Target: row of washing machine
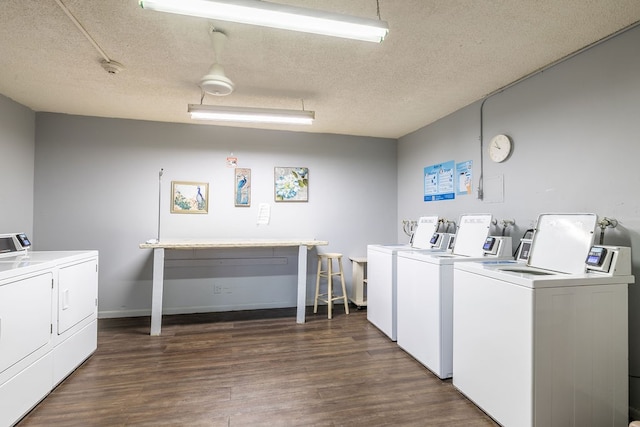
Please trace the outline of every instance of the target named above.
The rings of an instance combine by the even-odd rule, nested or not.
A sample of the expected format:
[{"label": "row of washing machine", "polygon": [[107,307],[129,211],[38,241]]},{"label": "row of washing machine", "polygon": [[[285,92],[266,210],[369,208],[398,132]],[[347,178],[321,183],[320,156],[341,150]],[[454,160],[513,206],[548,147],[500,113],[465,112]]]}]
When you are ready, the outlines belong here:
[{"label": "row of washing machine", "polygon": [[[628,344],[627,287],[632,282],[630,248],[593,245],[597,220],[595,214],[544,214],[539,216],[525,260],[516,261],[511,254],[511,243],[509,238],[488,236],[494,218],[489,214],[462,215],[452,247],[417,248],[410,246],[368,245],[368,320],[409,354],[442,379],[452,378],[453,385],[500,424],[505,426],[626,425],[628,421]],[[433,218],[423,224],[438,222]]]}]

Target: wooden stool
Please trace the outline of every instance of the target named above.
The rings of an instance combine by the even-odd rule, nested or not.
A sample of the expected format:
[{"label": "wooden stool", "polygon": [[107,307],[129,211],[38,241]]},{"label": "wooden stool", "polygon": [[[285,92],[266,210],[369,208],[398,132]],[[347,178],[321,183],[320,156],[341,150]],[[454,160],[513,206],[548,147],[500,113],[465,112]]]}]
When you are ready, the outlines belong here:
[{"label": "wooden stool", "polygon": [[[318,261],[314,309],[314,313],[317,313],[318,304],[318,300],[326,302],[328,306],[328,319],[332,319],[332,311],[333,301],[342,299],[344,304],[346,314],[349,314],[349,307],[342,263],[342,254],[338,253],[327,253],[323,254],[318,254]],[[340,276],[342,288],[342,296],[335,296],[333,293],[333,276]],[[327,278],[327,292],[322,294],[320,292],[320,283],[321,277]],[[333,260],[336,260],[340,271],[334,272],[332,268]],[[324,259],[326,266],[325,271],[321,268]]]}]

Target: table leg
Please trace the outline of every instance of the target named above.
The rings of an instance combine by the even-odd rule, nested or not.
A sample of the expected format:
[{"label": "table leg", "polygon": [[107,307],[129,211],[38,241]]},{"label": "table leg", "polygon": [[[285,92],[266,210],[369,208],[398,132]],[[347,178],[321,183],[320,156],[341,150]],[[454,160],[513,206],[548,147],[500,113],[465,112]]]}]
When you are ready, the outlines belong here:
[{"label": "table leg", "polygon": [[163,285],[164,267],[164,248],[154,248],[153,272],[152,285],[152,300],[151,325],[150,336],[159,336],[161,332],[162,314]]},{"label": "table leg", "polygon": [[297,302],[297,316],[296,323],[305,323],[306,298],[307,276],[307,245],[299,245],[298,264],[298,279]]}]

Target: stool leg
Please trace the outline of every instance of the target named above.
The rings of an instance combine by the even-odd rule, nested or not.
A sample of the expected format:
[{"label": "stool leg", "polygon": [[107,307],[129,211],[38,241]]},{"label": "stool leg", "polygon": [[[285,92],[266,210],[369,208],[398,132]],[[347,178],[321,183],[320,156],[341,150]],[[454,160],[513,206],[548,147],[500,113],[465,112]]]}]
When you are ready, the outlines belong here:
[{"label": "stool leg", "polygon": [[342,285],[343,301],[345,308],[345,313],[349,315],[349,305],[347,297],[346,287],[344,277],[343,267],[341,258],[338,258],[338,262],[340,274],[341,284]]},{"label": "stool leg", "polygon": [[322,257],[318,257],[317,277],[316,281],[316,285],[314,303],[314,313],[317,313],[320,283],[322,261]]},{"label": "stool leg", "polygon": [[327,258],[327,280],[328,284],[327,293],[328,315],[328,319],[332,319],[332,303],[333,305],[332,297],[333,299],[332,283],[333,279],[332,266],[333,263],[331,258]]}]

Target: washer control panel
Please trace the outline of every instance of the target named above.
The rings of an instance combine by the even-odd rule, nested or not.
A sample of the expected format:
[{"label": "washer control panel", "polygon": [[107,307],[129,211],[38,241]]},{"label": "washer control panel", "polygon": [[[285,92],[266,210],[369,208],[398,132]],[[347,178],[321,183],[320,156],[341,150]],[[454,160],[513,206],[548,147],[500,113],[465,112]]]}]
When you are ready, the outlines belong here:
[{"label": "washer control panel", "polygon": [[592,272],[605,273],[611,275],[631,275],[631,247],[593,245],[590,250],[585,261],[587,271]]},{"label": "washer control panel", "polygon": [[16,255],[20,252],[26,253],[27,249],[31,246],[31,242],[25,233],[12,233],[8,234],[0,234],[0,257]]}]

